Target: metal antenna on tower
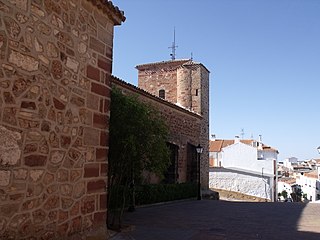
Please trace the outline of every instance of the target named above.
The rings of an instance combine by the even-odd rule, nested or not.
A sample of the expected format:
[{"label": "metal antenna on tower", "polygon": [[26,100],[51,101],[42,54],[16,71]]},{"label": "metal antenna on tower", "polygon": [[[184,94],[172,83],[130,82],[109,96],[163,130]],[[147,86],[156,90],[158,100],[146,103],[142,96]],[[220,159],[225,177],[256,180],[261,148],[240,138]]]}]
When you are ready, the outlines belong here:
[{"label": "metal antenna on tower", "polygon": [[242,127],[241,132],[241,138],[244,139],[244,134],[245,136],[244,130]]},{"label": "metal antenna on tower", "polygon": [[174,39],[172,43],[172,46],[168,48],[171,48],[172,49],[172,53],[170,54],[171,58],[171,60],[175,60],[176,56],[176,48],[179,46],[176,45],[175,38],[175,26],[174,29]]}]

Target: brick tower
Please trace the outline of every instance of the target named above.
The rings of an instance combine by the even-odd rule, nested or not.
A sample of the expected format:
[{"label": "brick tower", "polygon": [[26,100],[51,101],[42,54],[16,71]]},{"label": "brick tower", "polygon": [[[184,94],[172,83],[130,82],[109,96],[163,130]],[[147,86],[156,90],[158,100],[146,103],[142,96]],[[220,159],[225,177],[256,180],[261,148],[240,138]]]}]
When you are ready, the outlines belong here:
[{"label": "brick tower", "polygon": [[140,65],[137,66],[138,72],[138,87],[150,93],[198,114],[202,116],[200,135],[199,143],[204,149],[201,155],[200,167],[201,171],[201,185],[203,189],[208,189],[209,161],[209,75],[209,71],[203,64],[187,59],[175,60],[152,63]]}]

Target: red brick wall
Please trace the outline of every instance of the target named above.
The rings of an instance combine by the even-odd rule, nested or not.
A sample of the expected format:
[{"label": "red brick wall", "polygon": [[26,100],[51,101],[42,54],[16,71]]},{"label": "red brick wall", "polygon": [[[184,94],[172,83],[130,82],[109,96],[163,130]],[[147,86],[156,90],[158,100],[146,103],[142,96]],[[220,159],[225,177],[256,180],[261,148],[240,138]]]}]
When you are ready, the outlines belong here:
[{"label": "red brick wall", "polygon": [[0,239],[66,239],[76,234],[105,227],[106,213],[106,191],[110,92],[110,80],[112,61],[113,27],[124,19],[112,5],[99,0],[92,4],[90,0],[31,1],[27,0],[0,1],[0,177]]}]

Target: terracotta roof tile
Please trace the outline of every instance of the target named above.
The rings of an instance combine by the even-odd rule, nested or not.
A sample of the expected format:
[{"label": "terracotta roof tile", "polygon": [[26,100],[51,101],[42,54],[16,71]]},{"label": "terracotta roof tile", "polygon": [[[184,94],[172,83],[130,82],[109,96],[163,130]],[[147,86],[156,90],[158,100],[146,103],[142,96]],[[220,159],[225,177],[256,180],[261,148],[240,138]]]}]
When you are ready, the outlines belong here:
[{"label": "terracotta roof tile", "polygon": [[318,174],[316,170],[315,171],[307,172],[309,173],[304,173],[305,176],[310,178],[314,178],[318,179]]},{"label": "terracotta roof tile", "polygon": [[296,179],[294,178],[289,177],[287,178],[279,178],[278,182],[279,180],[279,182],[283,182],[287,183],[291,185],[295,183],[296,183]]},{"label": "terracotta roof tile", "polygon": [[263,144],[263,146],[262,147],[264,151],[274,151],[278,152],[278,150],[271,147]]},{"label": "terracotta roof tile", "polygon": [[222,148],[223,140],[216,140],[214,141],[210,141],[209,146],[209,152],[220,152]]},{"label": "terracotta roof tile", "polygon": [[212,152],[220,152],[222,149],[223,148],[228,146],[234,144],[234,140],[223,140],[217,139],[213,141],[210,141],[209,147],[209,151]]},{"label": "terracotta roof tile", "polygon": [[[234,140],[227,140],[217,139],[213,141],[210,141],[209,150],[211,152],[220,152],[222,148],[226,147],[230,145],[234,144]],[[241,142],[245,144],[252,145],[253,140],[240,140]]]},{"label": "terracotta roof tile", "polygon": [[195,67],[201,66],[207,70],[209,72],[210,72],[202,63],[194,62],[193,60],[187,59],[176,59],[178,60],[173,60],[158,62],[144,64],[138,65],[136,67],[139,71],[150,70],[148,69],[166,68],[164,67],[169,68],[173,70],[178,69],[178,68],[183,66],[192,67],[194,66]]},{"label": "terracotta roof tile", "polygon": [[205,66],[201,63],[195,62],[190,59],[179,59],[175,60],[166,61],[149,63],[138,65],[135,67],[140,71],[150,70],[154,69],[163,68],[168,68],[174,70],[175,70],[183,66],[190,67],[196,67],[201,66],[207,70],[210,74],[210,72],[206,66]]},{"label": "terracotta roof tile", "polygon": [[151,67],[160,67],[161,65],[166,66],[174,67],[178,68],[179,67],[185,63],[189,62],[191,60],[189,59],[178,59],[180,60],[175,60],[165,61],[150,63],[138,65],[135,67],[139,70],[143,70],[147,69]]},{"label": "terracotta roof tile", "polygon": [[[219,152],[225,147],[234,144],[234,140],[227,140],[217,139],[213,141],[210,141],[209,147],[209,151],[212,152]],[[271,147],[264,144],[263,143],[262,147],[264,151],[274,151],[278,152],[279,151]],[[240,142],[249,145],[253,145],[254,140],[243,139],[245,140],[240,140]]]}]

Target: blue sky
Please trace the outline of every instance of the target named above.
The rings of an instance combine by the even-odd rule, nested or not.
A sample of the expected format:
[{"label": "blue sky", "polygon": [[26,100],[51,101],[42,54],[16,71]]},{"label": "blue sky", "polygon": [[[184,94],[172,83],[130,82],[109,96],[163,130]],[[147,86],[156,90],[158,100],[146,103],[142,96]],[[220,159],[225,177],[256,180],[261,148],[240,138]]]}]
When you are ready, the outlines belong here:
[{"label": "blue sky", "polygon": [[122,25],[115,28],[113,75],[137,86],[137,74],[136,65],[159,61],[170,60],[170,46],[173,40],[173,29],[176,28],[176,58],[190,58],[192,52],[194,61],[203,63],[210,71],[210,134],[216,134],[217,138],[232,139],[244,129],[244,138],[257,138],[261,133],[263,142],[279,150],[279,160],[293,156],[297,157],[301,160],[320,157],[316,150],[320,143],[320,110],[319,106],[320,84],[320,0],[166,0],[113,0],[114,4],[124,11],[127,19]]}]

